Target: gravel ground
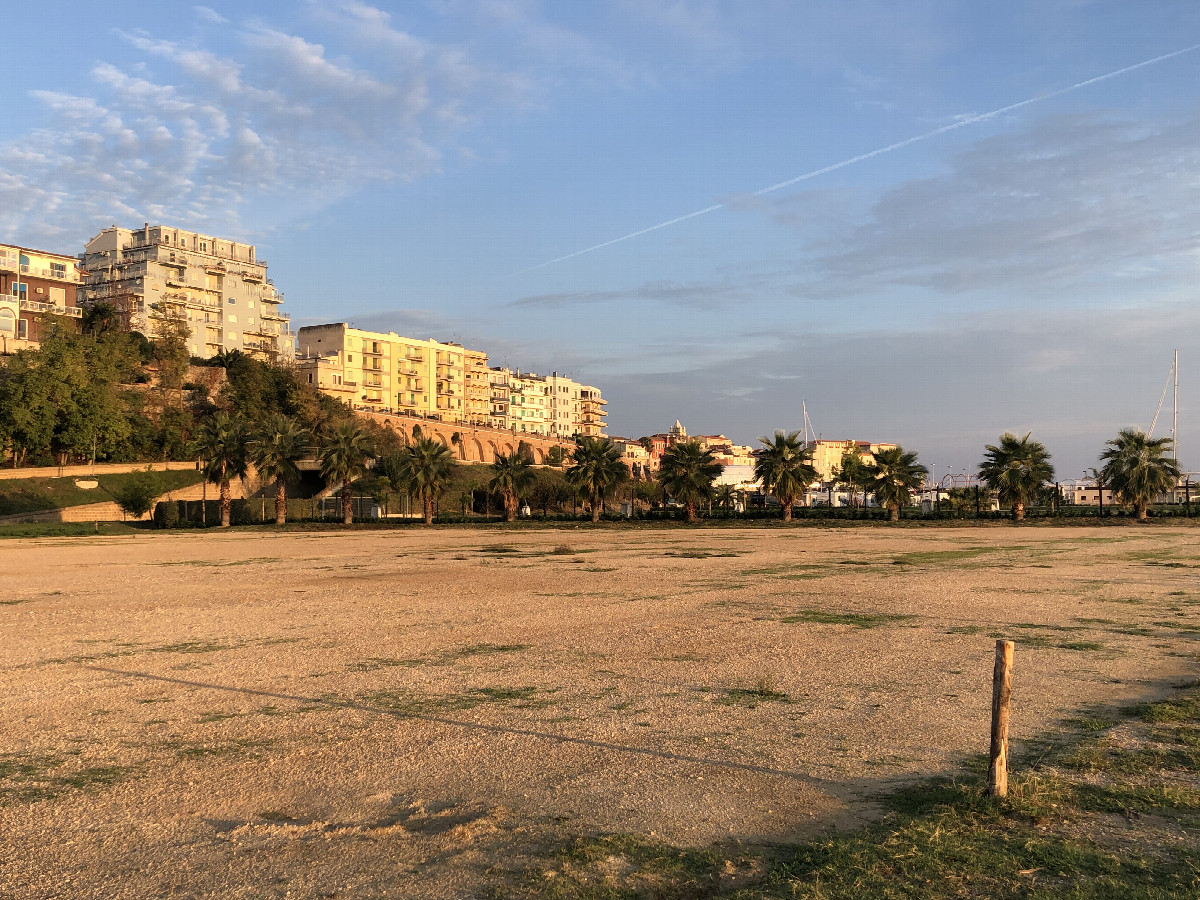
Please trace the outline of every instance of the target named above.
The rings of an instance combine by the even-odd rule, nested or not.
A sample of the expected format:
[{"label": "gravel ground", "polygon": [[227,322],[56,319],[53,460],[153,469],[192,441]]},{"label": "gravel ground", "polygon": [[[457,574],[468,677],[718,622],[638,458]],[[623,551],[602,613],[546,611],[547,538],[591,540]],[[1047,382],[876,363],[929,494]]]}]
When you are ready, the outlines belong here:
[{"label": "gravel ground", "polygon": [[477,895],[574,834],[634,832],[681,845],[805,840],[830,827],[850,827],[875,813],[871,797],[905,779],[949,771],[966,755],[986,750],[994,634],[1016,639],[1013,736],[1018,743],[1096,705],[1149,697],[1194,672],[1200,624],[1200,530],[1159,525],[1134,527],[455,529],[153,534],[116,538],[6,541],[0,617],[0,895],[6,898],[283,897],[461,897]]}]

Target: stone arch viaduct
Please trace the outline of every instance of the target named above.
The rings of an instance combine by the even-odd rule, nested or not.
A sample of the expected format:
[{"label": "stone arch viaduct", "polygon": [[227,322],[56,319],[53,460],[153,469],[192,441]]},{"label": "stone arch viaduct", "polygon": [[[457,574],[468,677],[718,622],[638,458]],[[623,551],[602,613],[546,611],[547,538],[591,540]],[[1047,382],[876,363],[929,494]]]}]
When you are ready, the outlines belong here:
[{"label": "stone arch viaduct", "polygon": [[574,441],[557,439],[459,423],[449,423],[415,417],[356,410],[357,414],[397,433],[404,443],[411,439],[413,426],[419,426],[421,434],[439,441],[450,450],[460,462],[491,464],[499,454],[509,454],[516,450],[522,440],[528,445],[533,455],[533,464],[546,465],[546,455],[552,447],[559,446],[568,451],[574,448]]}]

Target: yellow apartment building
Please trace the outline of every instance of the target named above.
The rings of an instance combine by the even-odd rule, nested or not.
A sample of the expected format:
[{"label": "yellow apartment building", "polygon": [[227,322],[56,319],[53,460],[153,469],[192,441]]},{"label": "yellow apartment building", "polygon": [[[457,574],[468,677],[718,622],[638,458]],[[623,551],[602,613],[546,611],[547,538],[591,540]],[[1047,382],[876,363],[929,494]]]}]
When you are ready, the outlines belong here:
[{"label": "yellow apartment building", "polygon": [[22,349],[36,349],[40,344],[45,316],[60,316],[77,321],[82,313],[76,302],[80,275],[75,257],[11,245],[0,244],[0,354],[10,354]]},{"label": "yellow apartment building", "polygon": [[344,322],[304,327],[297,332],[298,351],[296,363],[302,379],[355,408],[428,416],[449,422],[463,422],[466,408],[465,351],[461,345],[356,329]]}]

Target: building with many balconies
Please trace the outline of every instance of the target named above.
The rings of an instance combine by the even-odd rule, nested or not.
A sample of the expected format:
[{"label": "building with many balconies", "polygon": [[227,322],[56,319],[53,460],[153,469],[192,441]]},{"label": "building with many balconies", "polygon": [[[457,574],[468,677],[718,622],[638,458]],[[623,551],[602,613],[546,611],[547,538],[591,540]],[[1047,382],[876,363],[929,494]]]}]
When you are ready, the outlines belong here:
[{"label": "building with many balconies", "polygon": [[147,224],[141,229],[107,228],[87,243],[80,260],[85,271],[79,291],[79,305],[108,304],[116,311],[124,327],[155,339],[171,321],[188,326],[188,347],[193,356],[208,357],[236,349],[263,360],[291,359],[295,346],[288,315],[278,310],[284,299],[266,275],[267,263],[257,257],[253,245],[165,226]]},{"label": "building with many balconies", "polygon": [[10,354],[22,349],[33,349],[38,346],[43,334],[48,316],[59,316],[76,321],[82,316],[77,304],[77,291],[80,275],[75,257],[11,245],[0,244],[0,354]]},{"label": "building with many balconies", "polygon": [[299,328],[296,364],[302,379],[355,408],[428,416],[449,422],[462,422],[468,406],[465,373],[466,352],[460,344],[403,337],[393,332],[383,333],[356,329],[344,322]]}]

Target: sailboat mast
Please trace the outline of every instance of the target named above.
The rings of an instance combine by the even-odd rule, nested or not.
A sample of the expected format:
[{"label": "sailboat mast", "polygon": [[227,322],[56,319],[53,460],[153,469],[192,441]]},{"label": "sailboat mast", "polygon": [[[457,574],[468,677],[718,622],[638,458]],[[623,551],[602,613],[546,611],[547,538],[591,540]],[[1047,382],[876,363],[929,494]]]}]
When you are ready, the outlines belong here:
[{"label": "sailboat mast", "polygon": [[1178,372],[1178,352],[1177,348],[1174,353],[1173,375],[1174,379],[1173,410],[1172,443],[1174,462],[1178,462]]}]

